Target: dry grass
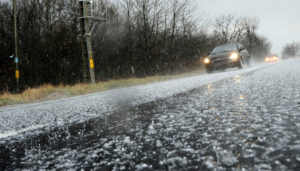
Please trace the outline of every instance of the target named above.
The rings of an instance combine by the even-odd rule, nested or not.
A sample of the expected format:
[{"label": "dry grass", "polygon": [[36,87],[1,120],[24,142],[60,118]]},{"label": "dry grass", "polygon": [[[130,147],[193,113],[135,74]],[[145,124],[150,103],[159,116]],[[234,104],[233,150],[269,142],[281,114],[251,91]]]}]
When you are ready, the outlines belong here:
[{"label": "dry grass", "polygon": [[145,84],[153,82],[162,81],[185,77],[195,75],[203,74],[204,72],[202,69],[197,71],[191,72],[177,75],[153,76],[142,78],[132,78],[126,79],[112,80],[104,82],[99,82],[95,85],[91,84],[82,84],[82,83],[70,86],[71,85],[65,85],[53,86],[49,84],[44,85],[37,88],[28,88],[23,92],[19,94],[13,94],[6,92],[0,95],[0,106],[12,105],[15,104],[28,103],[44,101],[58,99],[66,97],[69,97],[103,91],[119,88]]}]

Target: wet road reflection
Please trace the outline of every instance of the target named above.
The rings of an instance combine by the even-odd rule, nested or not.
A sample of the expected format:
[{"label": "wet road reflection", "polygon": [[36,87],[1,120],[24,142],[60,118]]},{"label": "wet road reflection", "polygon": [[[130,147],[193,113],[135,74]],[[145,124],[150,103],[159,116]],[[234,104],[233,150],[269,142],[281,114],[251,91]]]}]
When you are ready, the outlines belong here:
[{"label": "wet road reflection", "polygon": [[236,75],[234,78],[234,81],[236,84],[241,83],[241,76],[240,75]]}]

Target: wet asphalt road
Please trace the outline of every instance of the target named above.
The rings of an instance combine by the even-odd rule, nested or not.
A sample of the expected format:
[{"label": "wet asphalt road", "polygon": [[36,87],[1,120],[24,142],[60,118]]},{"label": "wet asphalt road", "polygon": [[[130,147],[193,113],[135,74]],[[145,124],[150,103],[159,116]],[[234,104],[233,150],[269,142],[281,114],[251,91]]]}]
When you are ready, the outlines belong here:
[{"label": "wet asphalt road", "polygon": [[[103,117],[95,117],[81,122],[71,123],[60,126],[54,126],[36,131],[37,133],[20,138],[10,139],[0,143],[0,169],[27,170],[51,169],[56,170],[74,169],[117,170],[300,170],[300,59],[286,61],[261,67],[245,72],[238,72],[231,76],[196,88],[135,106],[129,105],[121,105],[115,110]],[[208,77],[214,77],[214,73]]]}]

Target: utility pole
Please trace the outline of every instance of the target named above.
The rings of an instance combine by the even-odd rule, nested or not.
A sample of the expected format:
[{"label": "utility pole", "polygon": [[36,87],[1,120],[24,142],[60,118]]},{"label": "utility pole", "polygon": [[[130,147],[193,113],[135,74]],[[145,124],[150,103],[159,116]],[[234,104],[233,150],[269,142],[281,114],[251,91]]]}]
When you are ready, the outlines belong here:
[{"label": "utility pole", "polygon": [[15,55],[14,53],[15,58],[15,62],[16,68],[15,73],[16,83],[17,85],[16,90],[18,93],[20,89],[19,86],[19,82],[20,76],[18,62],[19,62],[18,57],[18,45],[17,28],[17,4],[16,0],[13,0],[13,4],[14,18],[14,35],[15,51]]},{"label": "utility pole", "polygon": [[83,4],[83,8],[85,20],[85,33],[86,43],[88,55],[89,63],[90,73],[91,83],[95,84],[95,79],[94,66],[94,62],[93,55],[91,38],[90,29],[90,23],[88,7],[88,3],[86,0]]},{"label": "utility pole", "polygon": [[84,16],[83,18],[84,14],[83,1],[79,1],[79,10],[80,20],[79,18],[80,22],[80,38],[81,42],[82,58],[82,66],[83,78],[83,82],[86,83],[87,81],[87,58],[88,60],[86,45],[84,38],[85,34],[85,29],[84,24],[85,26]]},{"label": "utility pole", "polygon": [[[88,0],[79,0],[78,3],[79,1],[80,19],[81,37],[81,41],[82,53],[83,61],[86,61],[84,58],[86,58],[87,55],[88,57],[91,83],[95,84],[94,61],[93,57],[92,42],[92,33],[95,27],[95,25],[94,25],[91,30],[91,20],[94,20],[101,21],[101,19],[96,19],[91,16],[91,2]],[[86,65],[86,64],[87,63],[83,62],[83,75],[85,80],[86,74],[86,69],[85,71]],[[84,43],[87,44],[84,47]],[[85,39],[85,43],[84,41],[84,37]]]}]

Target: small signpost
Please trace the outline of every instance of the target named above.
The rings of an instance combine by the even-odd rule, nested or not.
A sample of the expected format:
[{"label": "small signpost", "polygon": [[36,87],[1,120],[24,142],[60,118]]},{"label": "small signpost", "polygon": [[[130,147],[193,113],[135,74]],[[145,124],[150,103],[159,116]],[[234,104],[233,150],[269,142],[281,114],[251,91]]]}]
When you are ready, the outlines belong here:
[{"label": "small signpost", "polygon": [[[19,80],[20,76],[19,71],[20,70],[16,69],[15,74],[16,79]],[[15,63],[17,64],[19,61],[18,57],[15,57]]]},{"label": "small signpost", "polygon": [[18,68],[19,58],[17,57],[14,56],[16,55],[12,55],[8,57],[11,59],[15,58],[14,59],[14,63],[16,64],[15,76],[17,83],[17,91],[19,91],[19,86],[20,72]]}]

